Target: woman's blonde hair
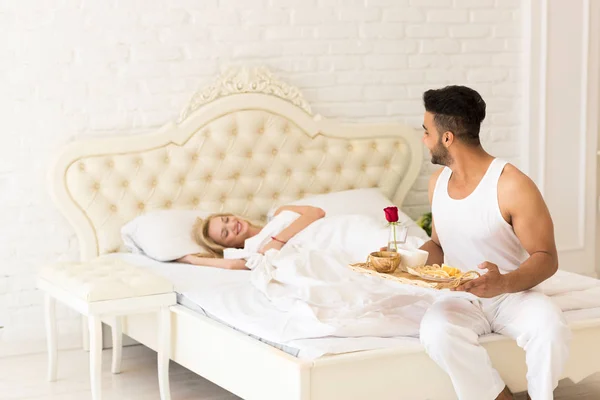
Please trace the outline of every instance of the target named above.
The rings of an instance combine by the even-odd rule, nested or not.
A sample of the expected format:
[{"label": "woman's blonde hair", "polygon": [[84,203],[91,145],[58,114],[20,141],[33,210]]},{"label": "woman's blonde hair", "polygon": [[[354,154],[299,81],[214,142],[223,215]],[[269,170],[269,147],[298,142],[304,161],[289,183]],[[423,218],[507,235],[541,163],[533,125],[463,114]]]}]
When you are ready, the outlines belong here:
[{"label": "woman's blonde hair", "polygon": [[223,258],[223,252],[226,247],[217,243],[210,237],[208,232],[210,221],[215,218],[230,216],[234,216],[249,223],[252,226],[256,227],[259,226],[246,219],[230,213],[218,213],[210,215],[206,218],[197,218],[193,228],[192,236],[196,243],[203,247],[207,253],[197,254],[199,257],[216,258]]}]

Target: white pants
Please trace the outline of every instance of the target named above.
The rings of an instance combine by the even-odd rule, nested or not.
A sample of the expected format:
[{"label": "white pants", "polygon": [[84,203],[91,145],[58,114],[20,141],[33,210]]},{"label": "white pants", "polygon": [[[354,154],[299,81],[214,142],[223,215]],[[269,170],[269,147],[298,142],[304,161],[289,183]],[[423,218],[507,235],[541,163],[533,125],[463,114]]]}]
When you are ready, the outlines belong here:
[{"label": "white pants", "polygon": [[445,298],[435,303],[426,313],[421,323],[420,338],[428,354],[450,377],[459,400],[482,400],[495,399],[506,385],[492,365],[486,350],[479,344],[478,336],[495,332],[513,338],[526,353],[528,392],[532,400],[551,400],[569,353],[570,330],[559,308],[546,296],[540,293],[528,291],[514,294],[506,294],[490,299],[481,299],[480,303],[470,301],[463,298]]}]

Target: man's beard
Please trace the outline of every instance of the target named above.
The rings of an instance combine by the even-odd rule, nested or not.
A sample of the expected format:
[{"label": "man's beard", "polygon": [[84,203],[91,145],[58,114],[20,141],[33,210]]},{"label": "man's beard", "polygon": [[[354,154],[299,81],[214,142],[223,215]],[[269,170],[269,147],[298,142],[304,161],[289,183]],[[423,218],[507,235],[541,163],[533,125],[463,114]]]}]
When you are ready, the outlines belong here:
[{"label": "man's beard", "polygon": [[444,147],[440,140],[431,152],[431,163],[444,166],[449,166],[452,162],[452,158],[449,153],[446,147]]}]

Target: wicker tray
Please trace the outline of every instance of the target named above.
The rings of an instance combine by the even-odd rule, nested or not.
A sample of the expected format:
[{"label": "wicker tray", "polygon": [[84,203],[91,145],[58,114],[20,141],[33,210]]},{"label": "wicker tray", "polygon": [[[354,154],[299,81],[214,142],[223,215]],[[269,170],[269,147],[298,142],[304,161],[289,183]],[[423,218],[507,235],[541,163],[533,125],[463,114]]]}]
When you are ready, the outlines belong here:
[{"label": "wicker tray", "polygon": [[[375,276],[405,284],[409,284],[426,288],[443,289],[453,288],[457,286],[460,278],[458,278],[449,282],[436,282],[425,280],[417,276],[404,272],[399,269],[392,273],[380,273],[376,271],[366,263],[360,263],[356,264],[352,264],[348,265],[349,268],[359,273]],[[466,279],[463,279],[461,283],[467,282],[470,278]]]}]

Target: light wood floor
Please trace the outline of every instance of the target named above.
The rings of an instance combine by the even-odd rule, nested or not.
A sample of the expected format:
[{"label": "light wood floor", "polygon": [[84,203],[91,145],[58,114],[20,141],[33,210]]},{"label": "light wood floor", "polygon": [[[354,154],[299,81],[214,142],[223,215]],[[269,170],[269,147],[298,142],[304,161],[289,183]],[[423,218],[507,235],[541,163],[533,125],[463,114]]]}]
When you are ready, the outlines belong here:
[{"label": "light wood floor", "polygon": [[[41,400],[81,400],[90,399],[88,370],[88,353],[81,350],[59,351],[58,366],[58,380],[53,383],[46,382],[46,355],[42,354],[0,359],[0,400],[30,399]],[[123,349],[122,373],[114,376],[110,372],[110,350],[103,351],[103,400],[159,400],[156,367],[156,354],[143,346],[128,346]],[[182,367],[171,362],[170,373],[172,400],[239,400],[240,398],[215,385]],[[567,380],[563,380],[555,392],[555,400],[600,400],[600,374],[596,374],[575,385]],[[519,400],[525,400],[525,394],[519,394],[515,398]]]}]

